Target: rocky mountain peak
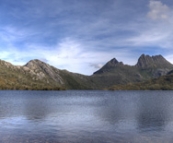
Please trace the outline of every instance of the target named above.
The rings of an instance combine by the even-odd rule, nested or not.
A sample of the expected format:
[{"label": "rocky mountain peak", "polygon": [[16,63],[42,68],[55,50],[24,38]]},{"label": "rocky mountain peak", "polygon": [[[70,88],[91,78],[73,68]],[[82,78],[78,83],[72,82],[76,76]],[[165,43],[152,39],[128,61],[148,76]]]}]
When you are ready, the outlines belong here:
[{"label": "rocky mountain peak", "polygon": [[112,67],[116,66],[118,66],[116,65],[123,62],[119,62],[116,58],[114,58],[112,59],[106,63],[103,67],[104,67],[108,68],[114,66]]},{"label": "rocky mountain peak", "polygon": [[98,74],[110,71],[111,70],[118,66],[123,65],[123,63],[118,61],[116,58],[114,58],[112,59],[105,64],[101,69],[95,72],[94,73],[94,74]]},{"label": "rocky mountain peak", "polygon": [[48,77],[53,80],[61,84],[63,84],[62,78],[60,77],[59,73],[59,69],[53,67],[48,64],[41,61],[37,59],[33,60],[32,60],[27,63],[24,67],[25,70],[30,70],[30,73],[37,76],[39,80],[40,79]]},{"label": "rocky mountain peak", "polygon": [[108,63],[113,64],[115,65],[115,64],[119,63],[117,59],[115,58],[111,59]]},{"label": "rocky mountain peak", "polygon": [[162,55],[151,56],[142,54],[139,58],[137,63],[136,66],[136,67],[144,69],[147,68],[163,68],[161,69],[168,68],[168,69],[171,68],[169,69],[173,68],[173,65],[166,60]]},{"label": "rocky mountain peak", "polygon": [[28,62],[25,66],[31,69],[36,69],[40,67],[42,65],[47,64],[45,63],[44,63],[41,61],[37,59],[33,60],[32,60]]}]

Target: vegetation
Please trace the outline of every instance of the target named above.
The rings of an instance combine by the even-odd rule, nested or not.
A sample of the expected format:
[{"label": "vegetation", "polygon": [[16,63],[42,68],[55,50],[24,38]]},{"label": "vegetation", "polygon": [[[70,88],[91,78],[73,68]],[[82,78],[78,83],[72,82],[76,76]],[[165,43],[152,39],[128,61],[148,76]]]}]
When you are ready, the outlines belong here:
[{"label": "vegetation", "polygon": [[144,82],[134,83],[129,83],[125,85],[119,84],[120,85],[115,85],[107,89],[112,90],[173,90],[173,74],[170,75],[162,76],[158,78],[149,80]]}]

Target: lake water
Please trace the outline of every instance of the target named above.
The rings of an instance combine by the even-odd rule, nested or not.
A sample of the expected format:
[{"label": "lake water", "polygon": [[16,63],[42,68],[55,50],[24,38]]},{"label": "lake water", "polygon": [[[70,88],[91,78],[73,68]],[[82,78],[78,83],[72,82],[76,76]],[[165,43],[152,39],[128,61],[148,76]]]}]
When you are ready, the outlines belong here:
[{"label": "lake water", "polygon": [[0,91],[0,143],[74,143],[173,143],[173,91]]}]

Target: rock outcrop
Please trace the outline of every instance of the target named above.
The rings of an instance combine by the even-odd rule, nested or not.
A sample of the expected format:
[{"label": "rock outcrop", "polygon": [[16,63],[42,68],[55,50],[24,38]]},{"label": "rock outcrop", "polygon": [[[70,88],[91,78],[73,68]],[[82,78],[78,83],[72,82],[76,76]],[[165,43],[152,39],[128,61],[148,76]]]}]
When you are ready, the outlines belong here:
[{"label": "rock outcrop", "polygon": [[43,62],[37,59],[36,60],[32,60],[27,63],[27,64],[23,66],[23,69],[28,72],[34,76],[36,76],[36,79],[41,79],[39,80],[47,79],[47,82],[49,82],[49,80],[52,80],[60,84],[64,84],[63,80],[59,74],[59,72],[60,70],[51,66],[50,65]]}]

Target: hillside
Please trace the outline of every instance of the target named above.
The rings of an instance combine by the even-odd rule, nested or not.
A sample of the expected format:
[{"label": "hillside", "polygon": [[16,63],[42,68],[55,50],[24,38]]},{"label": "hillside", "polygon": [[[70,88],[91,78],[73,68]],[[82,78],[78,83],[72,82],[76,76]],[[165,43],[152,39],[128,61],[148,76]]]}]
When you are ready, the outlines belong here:
[{"label": "hillside", "polygon": [[144,82],[136,83],[129,83],[125,85],[115,85],[107,89],[112,90],[173,90],[173,74],[167,74],[169,75],[162,76],[158,78],[149,80]]},{"label": "hillside", "polygon": [[0,60],[0,89],[12,89],[39,90],[53,90],[72,89],[91,89],[95,86],[91,84],[89,84],[90,82],[89,77],[79,74],[69,72],[65,70],[60,70],[52,66],[41,61],[36,59],[37,60],[32,60],[27,63],[26,65],[22,66],[15,66],[10,63]]}]

